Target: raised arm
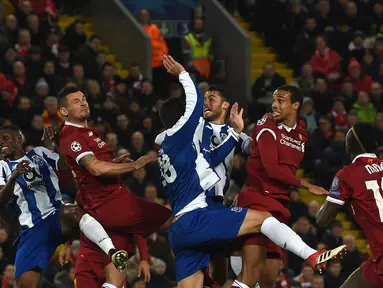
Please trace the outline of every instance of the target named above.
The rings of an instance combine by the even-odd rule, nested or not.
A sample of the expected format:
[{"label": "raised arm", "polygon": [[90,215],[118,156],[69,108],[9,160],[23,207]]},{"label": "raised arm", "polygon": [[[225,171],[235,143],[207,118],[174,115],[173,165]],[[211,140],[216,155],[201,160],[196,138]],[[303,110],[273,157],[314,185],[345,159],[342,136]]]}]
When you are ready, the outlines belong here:
[{"label": "raised arm", "polygon": [[251,155],[252,143],[253,143],[252,138],[245,133],[241,132],[243,133],[240,133],[239,138],[240,138],[238,144],[240,144],[240,147],[243,154],[247,155]]}]

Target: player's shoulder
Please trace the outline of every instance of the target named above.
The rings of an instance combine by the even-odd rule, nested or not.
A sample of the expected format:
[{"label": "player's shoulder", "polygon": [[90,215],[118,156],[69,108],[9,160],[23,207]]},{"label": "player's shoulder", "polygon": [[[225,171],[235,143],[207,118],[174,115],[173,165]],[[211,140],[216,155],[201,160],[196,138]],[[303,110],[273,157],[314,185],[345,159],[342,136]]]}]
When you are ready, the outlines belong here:
[{"label": "player's shoulder", "polygon": [[270,130],[275,131],[277,129],[277,125],[275,121],[272,119],[264,117],[264,118],[259,119],[256,124],[255,129],[255,130],[259,132],[263,129],[272,129]]},{"label": "player's shoulder", "polygon": [[0,169],[8,169],[8,167],[9,167],[7,162],[3,160],[0,160]]}]

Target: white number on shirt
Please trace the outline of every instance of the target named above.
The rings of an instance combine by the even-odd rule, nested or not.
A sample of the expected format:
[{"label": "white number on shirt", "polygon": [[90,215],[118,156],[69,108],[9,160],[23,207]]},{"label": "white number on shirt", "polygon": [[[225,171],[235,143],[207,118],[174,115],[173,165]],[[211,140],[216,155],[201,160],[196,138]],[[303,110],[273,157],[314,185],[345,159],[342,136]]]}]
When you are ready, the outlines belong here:
[{"label": "white number on shirt", "polygon": [[162,178],[165,179],[161,182],[164,187],[168,184],[170,184],[174,182],[177,176],[176,170],[175,170],[174,166],[170,163],[170,159],[167,154],[163,154],[159,156],[158,161]]},{"label": "white number on shirt", "polygon": [[381,222],[383,222],[383,199],[382,195],[383,187],[383,177],[382,177],[380,186],[379,187],[378,181],[374,180],[368,181],[365,182],[366,186],[367,189],[373,191],[375,201],[378,209]]}]

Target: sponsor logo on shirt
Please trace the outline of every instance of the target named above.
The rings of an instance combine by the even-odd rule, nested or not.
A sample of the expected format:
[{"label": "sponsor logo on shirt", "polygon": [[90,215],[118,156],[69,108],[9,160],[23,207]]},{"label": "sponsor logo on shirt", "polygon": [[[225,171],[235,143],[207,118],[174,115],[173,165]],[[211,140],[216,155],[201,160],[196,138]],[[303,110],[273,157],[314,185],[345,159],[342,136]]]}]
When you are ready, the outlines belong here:
[{"label": "sponsor logo on shirt", "polygon": [[34,163],[39,166],[43,166],[44,164],[44,162],[42,158],[37,155],[33,155],[32,158]]},{"label": "sponsor logo on shirt", "polygon": [[243,209],[244,208],[238,207],[233,207],[232,206],[231,211],[238,213],[240,213]]},{"label": "sponsor logo on shirt", "polygon": [[305,143],[300,140],[295,139],[282,133],[281,135],[280,144],[290,147],[301,152],[304,152],[304,145]]},{"label": "sponsor logo on shirt", "polygon": [[336,176],[335,176],[332,183],[331,190],[337,190],[339,187],[339,178]]},{"label": "sponsor logo on shirt", "polygon": [[76,141],[73,141],[71,144],[71,150],[75,152],[78,152],[82,150],[82,148],[81,144]]},{"label": "sponsor logo on shirt", "polygon": [[329,194],[331,196],[335,197],[339,197],[340,196],[340,192],[336,190],[331,190]]}]

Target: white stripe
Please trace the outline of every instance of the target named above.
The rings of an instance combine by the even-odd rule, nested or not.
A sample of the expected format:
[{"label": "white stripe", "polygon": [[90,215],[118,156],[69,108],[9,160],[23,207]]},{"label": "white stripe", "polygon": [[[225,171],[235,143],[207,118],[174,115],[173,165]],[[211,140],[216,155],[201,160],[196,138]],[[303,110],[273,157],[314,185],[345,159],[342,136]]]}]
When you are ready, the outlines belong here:
[{"label": "white stripe", "polygon": [[[198,94],[194,83],[187,72],[185,71],[179,75],[179,80],[180,82],[183,86],[186,96],[186,102],[185,113],[172,128],[166,130],[167,135],[171,136],[181,129],[187,122],[193,113],[197,103],[198,99],[197,100]],[[201,113],[202,115],[202,110]]]},{"label": "white stripe", "polygon": [[330,201],[329,202],[343,206],[344,205],[344,201],[343,201],[339,199],[334,198],[329,196],[327,196],[326,201]]},{"label": "white stripe", "polygon": [[363,153],[365,154],[361,154],[357,156],[356,156],[352,162],[353,163],[359,158],[363,157],[366,158],[377,158],[376,154],[372,153]]},{"label": "white stripe", "polygon": [[272,130],[268,128],[263,128],[258,134],[256,138],[257,143],[259,139],[262,134],[263,133],[267,131],[268,133],[269,131],[275,140],[276,140],[277,137],[276,136],[275,132]]},{"label": "white stripe", "polygon": [[76,157],[76,161],[78,165],[79,164],[80,165],[79,161],[84,157],[88,155],[93,155],[95,154],[91,151],[86,151],[82,153]]},{"label": "white stripe", "polygon": [[21,212],[20,216],[19,217],[19,222],[21,226],[32,227],[34,226],[32,220],[32,213],[29,211],[28,204],[25,198],[22,190],[19,184],[17,182],[15,185],[14,194],[18,197],[16,202]]}]

